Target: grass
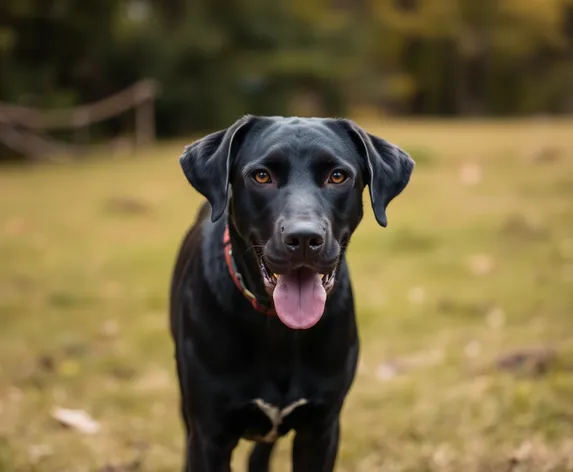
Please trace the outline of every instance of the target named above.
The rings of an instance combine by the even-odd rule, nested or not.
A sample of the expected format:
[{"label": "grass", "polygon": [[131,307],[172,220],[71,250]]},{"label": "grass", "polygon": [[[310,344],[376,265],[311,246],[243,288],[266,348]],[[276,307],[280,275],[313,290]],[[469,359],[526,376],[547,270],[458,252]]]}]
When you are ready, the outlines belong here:
[{"label": "grass", "polygon": [[[509,471],[573,471],[573,156],[572,121],[525,121],[505,122],[361,122],[365,128],[409,149],[418,163],[409,188],[388,208],[389,228],[377,228],[370,210],[352,241],[349,257],[353,277],[363,346],[359,372],[344,409],[338,472]],[[167,329],[166,299],[170,274],[178,245],[201,200],[181,175],[177,159],[184,142],[165,143],[141,156],[92,159],[72,164],[7,167],[0,169],[0,471],[179,471],[183,440],[171,343]],[[84,409],[103,427],[99,434],[85,435],[57,424],[49,415],[54,406]],[[290,442],[283,440],[274,460],[274,472],[289,471]],[[244,470],[246,445],[242,444],[234,456],[235,470]]]}]

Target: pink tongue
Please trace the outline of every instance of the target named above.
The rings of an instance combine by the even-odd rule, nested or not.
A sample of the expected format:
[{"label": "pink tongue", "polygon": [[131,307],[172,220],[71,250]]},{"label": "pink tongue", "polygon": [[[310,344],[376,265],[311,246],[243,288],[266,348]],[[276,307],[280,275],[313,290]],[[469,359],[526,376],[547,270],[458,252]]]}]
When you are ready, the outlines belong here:
[{"label": "pink tongue", "polygon": [[273,293],[273,297],[276,311],[278,316],[283,323],[290,328],[295,329],[308,329],[317,323],[323,314],[326,300],[326,293],[319,274],[307,269],[301,269],[279,276],[276,287]]}]

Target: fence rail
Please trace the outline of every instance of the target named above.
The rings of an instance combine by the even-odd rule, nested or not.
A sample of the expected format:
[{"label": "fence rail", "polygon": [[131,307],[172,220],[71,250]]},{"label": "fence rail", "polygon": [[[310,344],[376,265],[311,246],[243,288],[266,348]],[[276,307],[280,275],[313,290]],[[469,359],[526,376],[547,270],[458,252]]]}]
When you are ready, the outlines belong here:
[{"label": "fence rail", "polygon": [[[135,108],[135,139],[136,147],[144,146],[155,140],[154,101],[160,93],[160,84],[152,79],[144,79],[115,94],[98,101],[69,108],[48,110],[21,106],[0,102],[0,142],[16,151],[35,158],[55,153],[69,151],[84,145],[89,137],[89,126],[117,116]],[[74,130],[75,144],[66,143],[41,136],[42,132],[64,129]]]}]

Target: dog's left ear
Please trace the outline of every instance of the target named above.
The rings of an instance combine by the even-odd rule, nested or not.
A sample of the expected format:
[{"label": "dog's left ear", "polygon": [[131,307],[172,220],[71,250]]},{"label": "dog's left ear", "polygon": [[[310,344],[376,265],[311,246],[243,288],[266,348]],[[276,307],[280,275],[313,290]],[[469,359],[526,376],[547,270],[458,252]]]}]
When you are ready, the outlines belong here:
[{"label": "dog's left ear", "polygon": [[358,148],[361,150],[366,163],[367,175],[371,204],[377,221],[383,228],[387,226],[386,208],[392,199],[399,195],[409,182],[415,163],[411,157],[403,150],[387,141],[366,132],[353,122],[349,120],[342,120]]},{"label": "dog's left ear", "polygon": [[222,216],[227,206],[229,181],[232,161],[247,131],[256,121],[255,117],[247,115],[236,122],[229,128],[215,132],[187,146],[179,159],[184,174],[192,186],[208,200],[211,206],[211,219],[214,223]]}]

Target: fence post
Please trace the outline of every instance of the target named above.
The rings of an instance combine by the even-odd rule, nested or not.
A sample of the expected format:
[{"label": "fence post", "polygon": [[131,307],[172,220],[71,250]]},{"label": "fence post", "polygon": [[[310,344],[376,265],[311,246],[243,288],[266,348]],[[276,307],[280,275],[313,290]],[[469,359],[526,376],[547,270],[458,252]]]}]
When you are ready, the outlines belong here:
[{"label": "fence post", "polygon": [[136,151],[139,151],[151,143],[155,141],[155,126],[154,95],[155,87],[153,82],[144,82],[136,89],[135,100],[137,104],[135,109],[136,133],[135,142],[136,140]]},{"label": "fence post", "polygon": [[89,143],[90,134],[89,133],[90,113],[88,109],[83,108],[75,111],[72,118],[74,127],[74,137],[76,152],[78,154],[84,154],[86,147]]}]

